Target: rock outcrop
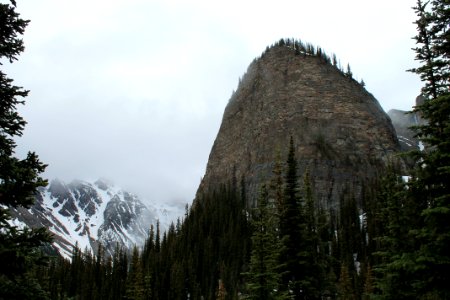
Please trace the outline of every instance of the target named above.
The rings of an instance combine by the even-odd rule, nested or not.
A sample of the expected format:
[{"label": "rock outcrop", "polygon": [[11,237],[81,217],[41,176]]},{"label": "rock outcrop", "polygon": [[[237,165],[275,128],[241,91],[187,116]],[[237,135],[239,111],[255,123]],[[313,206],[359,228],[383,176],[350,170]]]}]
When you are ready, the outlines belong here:
[{"label": "rock outcrop", "polygon": [[[412,127],[415,126],[425,125],[426,121],[421,116],[420,112],[398,110],[396,109],[392,109],[387,113],[391,119],[401,146],[402,151],[422,150],[424,146],[415,136],[416,133],[413,131]],[[423,104],[425,100],[424,96],[420,95],[416,97],[415,104],[417,107]]]},{"label": "rock outcrop", "polygon": [[392,121],[394,127],[396,131],[397,137],[401,146],[402,151],[406,151],[415,150],[419,149],[419,142],[414,133],[411,127],[419,124],[418,121],[417,115],[403,110],[392,109],[387,112]]},{"label": "rock outcrop", "polygon": [[299,52],[286,45],[279,45],[268,49],[263,55],[251,64],[225,109],[221,126],[211,151],[205,174],[200,185],[198,193],[209,191],[234,179],[238,181],[244,180],[249,201],[254,201],[261,184],[269,181],[273,175],[273,167],[279,151],[282,163],[286,160],[290,136],[294,139],[300,176],[309,168],[316,198],[328,208],[337,206],[343,191],[350,188],[357,195],[361,190],[363,183],[373,177],[400,148],[392,123],[375,98],[359,83],[319,56]]}]

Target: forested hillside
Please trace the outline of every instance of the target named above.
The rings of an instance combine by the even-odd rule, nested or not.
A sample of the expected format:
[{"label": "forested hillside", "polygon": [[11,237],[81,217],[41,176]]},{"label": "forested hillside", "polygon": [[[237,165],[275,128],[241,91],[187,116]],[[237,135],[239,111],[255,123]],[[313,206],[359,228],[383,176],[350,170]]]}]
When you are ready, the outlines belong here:
[{"label": "forested hillside", "polygon": [[408,210],[399,210],[401,195],[407,192],[406,184],[393,165],[387,175],[365,188],[362,208],[358,205],[351,189],[342,195],[338,211],[325,211],[314,199],[314,192],[311,188],[309,173],[297,174],[296,158],[293,154],[293,140],[285,160],[276,165],[276,176],[274,180],[261,188],[256,208],[247,207],[243,185],[231,180],[229,184],[207,195],[201,195],[187,211],[184,218],[171,226],[168,232],[161,233],[158,227],[151,227],[145,247],[141,250],[136,248],[131,254],[118,249],[113,257],[106,257],[101,247],[95,256],[75,248],[70,262],[61,258],[52,259],[50,266],[39,269],[41,283],[45,290],[49,291],[52,299],[64,299],[79,295],[83,299],[186,299],[242,299],[321,299],[325,297],[344,299],[364,299],[383,291],[384,274],[380,270],[385,267],[391,243],[400,243],[404,241],[401,237],[394,242],[390,236],[393,227],[402,224],[401,231],[407,235],[406,219],[414,215]]}]

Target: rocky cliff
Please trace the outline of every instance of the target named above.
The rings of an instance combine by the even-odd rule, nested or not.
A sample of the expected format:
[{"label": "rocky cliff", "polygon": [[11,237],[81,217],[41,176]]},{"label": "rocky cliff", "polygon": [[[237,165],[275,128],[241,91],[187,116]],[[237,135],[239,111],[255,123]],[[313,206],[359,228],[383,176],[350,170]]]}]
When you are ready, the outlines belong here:
[{"label": "rocky cliff", "polygon": [[419,149],[419,141],[415,137],[415,133],[411,130],[411,126],[419,125],[417,115],[406,111],[394,109],[388,110],[388,114],[391,119],[397,135],[402,151],[406,151],[415,150]]},{"label": "rocky cliff", "polygon": [[[421,118],[420,114],[416,112],[399,110],[395,109],[391,109],[388,114],[391,119],[401,146],[402,151],[409,151],[414,150],[423,149],[424,145],[415,137],[415,133],[410,127],[416,126],[425,125],[425,120]],[[421,94],[415,100],[415,105],[418,106],[422,105],[425,99]]]},{"label": "rocky cliff", "polygon": [[287,45],[278,45],[267,49],[265,53],[251,64],[225,109],[221,126],[211,151],[207,165],[206,171],[199,188],[198,193],[217,188],[219,184],[229,182],[234,178],[238,180],[244,179],[249,199],[254,200],[260,185],[270,180],[273,175],[273,167],[278,151],[283,163],[286,159],[290,136],[294,139],[300,175],[308,168],[310,172],[317,199],[327,207],[335,207],[344,189],[351,188],[357,195],[360,191],[363,182],[373,177],[400,148],[392,123],[377,101],[363,86],[340,70],[332,63],[310,53],[299,51]]}]

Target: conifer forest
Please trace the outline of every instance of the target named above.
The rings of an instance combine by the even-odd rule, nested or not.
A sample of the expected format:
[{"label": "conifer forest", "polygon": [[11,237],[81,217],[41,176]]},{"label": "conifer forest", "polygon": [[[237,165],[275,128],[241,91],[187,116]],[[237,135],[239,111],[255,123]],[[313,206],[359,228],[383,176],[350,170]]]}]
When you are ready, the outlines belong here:
[{"label": "conifer forest", "polygon": [[[260,187],[253,204],[248,198],[243,178],[227,178],[228,183],[199,193],[191,206],[186,206],[185,215],[163,232],[158,225],[150,227],[144,247],[136,247],[130,252],[118,246],[113,255],[108,255],[100,245],[95,253],[75,247],[69,260],[48,251],[51,237],[45,229],[19,228],[10,223],[9,207],[30,207],[37,188],[47,183],[40,175],[46,167],[32,151],[22,160],[14,157],[15,137],[21,136],[26,122],[17,112],[17,106],[24,103],[28,91],[15,85],[0,66],[0,299],[279,299],[450,299],[450,19],[450,3],[446,0],[418,1],[415,7],[417,34],[414,38],[416,46],[413,50],[420,65],[408,71],[418,74],[423,84],[422,93],[426,100],[414,109],[426,122],[412,129],[425,148],[401,154],[398,160],[392,160],[376,179],[366,183],[358,197],[350,188],[343,192],[336,208],[326,208],[316,201],[313,180],[308,170],[300,174],[294,148],[301,142],[292,138],[274,159],[272,179]],[[24,49],[21,37],[28,24],[16,10],[15,1],[0,5],[0,62],[15,61]],[[281,40],[277,46],[288,46],[335,64],[322,50],[296,42]],[[408,161],[408,176],[402,173],[404,160]],[[352,77],[349,66],[345,74]]]}]

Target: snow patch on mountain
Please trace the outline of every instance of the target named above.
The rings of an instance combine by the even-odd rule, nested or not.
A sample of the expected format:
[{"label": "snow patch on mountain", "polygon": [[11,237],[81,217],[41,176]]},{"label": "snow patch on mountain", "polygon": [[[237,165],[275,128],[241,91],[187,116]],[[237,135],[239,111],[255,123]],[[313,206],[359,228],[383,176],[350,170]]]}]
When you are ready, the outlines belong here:
[{"label": "snow patch on mountain", "polygon": [[116,187],[106,180],[98,180],[93,183],[77,180],[67,184],[55,178],[46,188],[41,188],[36,196],[35,204],[29,209],[20,208],[11,210],[14,224],[25,224],[30,227],[46,227],[54,236],[53,246],[63,256],[69,258],[75,244],[81,249],[96,252],[99,244],[103,246],[107,253],[112,253],[117,246],[131,249],[134,245],[142,246],[147,237],[150,226],[159,220],[161,231],[167,230],[171,223],[184,214],[184,206],[173,204],[151,204],[146,205],[135,195]]}]

